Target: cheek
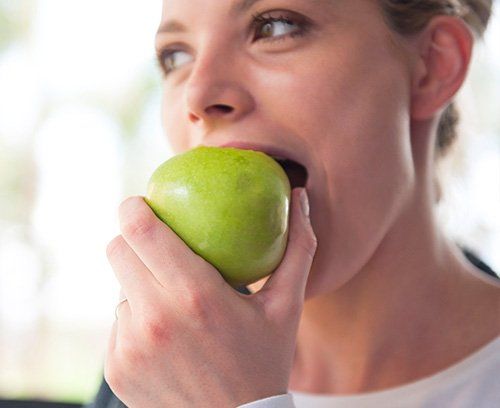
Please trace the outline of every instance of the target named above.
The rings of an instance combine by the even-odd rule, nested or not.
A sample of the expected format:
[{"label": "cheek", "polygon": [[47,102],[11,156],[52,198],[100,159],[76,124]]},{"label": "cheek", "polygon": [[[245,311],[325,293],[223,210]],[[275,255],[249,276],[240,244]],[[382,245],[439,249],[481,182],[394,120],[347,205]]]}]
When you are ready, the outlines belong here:
[{"label": "cheek", "polygon": [[328,43],[322,43],[297,57],[270,70],[264,70],[254,74],[254,89],[267,113],[279,123],[284,123],[315,150],[330,151],[344,150],[361,139],[384,137],[404,114],[408,107],[409,97],[407,93],[405,73],[389,47],[382,44],[382,40],[371,40],[348,35],[338,40],[343,46],[333,46]]},{"label": "cheek", "polygon": [[[405,183],[413,171],[413,161],[411,153],[410,124],[409,110],[410,110],[409,82],[404,66],[393,55],[390,47],[375,43],[371,44],[367,42],[362,44],[354,44],[351,48],[358,51],[344,56],[348,63],[342,66],[332,68],[340,75],[332,77],[332,87],[319,94],[325,101],[324,106],[332,106],[332,110],[322,108],[322,115],[326,118],[325,123],[330,132],[323,149],[325,161],[331,162],[332,176],[351,191],[357,191],[351,186],[357,186],[364,191],[366,195],[374,194],[370,198],[374,200],[381,199],[380,191],[394,188],[395,192],[399,191],[398,186]],[[384,199],[391,199],[390,195]],[[360,200],[358,205],[364,201]]]},{"label": "cheek", "polygon": [[[303,67],[301,71],[283,74],[278,83],[282,90],[279,95],[281,103],[272,104],[276,117],[286,118],[287,125],[295,131],[314,154],[321,178],[314,183],[312,194],[314,208],[321,211],[312,212],[313,222],[320,244],[317,255],[317,271],[329,271],[311,275],[311,291],[340,285],[351,277],[369,258],[406,203],[415,184],[414,166],[410,142],[409,125],[409,87],[405,69],[391,53],[389,49],[384,51],[379,44],[368,45],[352,44],[347,48],[332,52],[329,59],[320,59]],[[332,264],[332,253],[338,254]]]}]

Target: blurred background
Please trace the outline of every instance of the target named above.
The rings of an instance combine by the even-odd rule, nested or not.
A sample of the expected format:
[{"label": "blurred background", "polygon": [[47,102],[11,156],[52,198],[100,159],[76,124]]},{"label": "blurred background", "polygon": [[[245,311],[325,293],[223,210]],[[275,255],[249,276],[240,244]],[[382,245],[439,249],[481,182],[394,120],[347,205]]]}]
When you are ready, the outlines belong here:
[{"label": "blurred background", "polygon": [[[160,127],[160,72],[155,63],[153,40],[161,12],[161,0],[135,1],[127,0],[0,0],[0,398],[43,398],[62,401],[85,402],[93,397],[101,379],[103,357],[118,295],[118,287],[105,255],[106,244],[119,233],[116,207],[127,195],[144,195],[148,178],[154,169],[172,155]],[[500,270],[500,83],[500,11],[497,3],[493,20],[484,42],[478,45],[468,80],[458,98],[462,110],[461,137],[452,154],[439,166],[445,197],[438,209],[442,225],[454,239],[472,249],[496,271]]]}]

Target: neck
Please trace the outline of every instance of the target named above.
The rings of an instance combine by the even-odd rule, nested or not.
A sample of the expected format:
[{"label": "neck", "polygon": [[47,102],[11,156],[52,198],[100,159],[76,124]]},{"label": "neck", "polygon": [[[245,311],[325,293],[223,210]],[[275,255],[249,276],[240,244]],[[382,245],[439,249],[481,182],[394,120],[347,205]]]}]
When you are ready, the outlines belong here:
[{"label": "neck", "polygon": [[[325,393],[356,393],[376,390],[404,384],[434,373],[451,365],[495,337],[500,330],[498,322],[485,331],[484,316],[491,315],[492,306],[500,310],[498,289],[473,277],[470,271],[474,267],[465,260],[459,250],[441,234],[430,212],[420,215],[421,222],[415,222],[415,213],[405,221],[396,223],[397,227],[387,235],[370,261],[347,283],[338,290],[309,299],[305,304],[298,333],[296,359],[290,385],[291,390]],[[472,310],[479,319],[473,319]],[[498,319],[497,313],[492,319]]]}]

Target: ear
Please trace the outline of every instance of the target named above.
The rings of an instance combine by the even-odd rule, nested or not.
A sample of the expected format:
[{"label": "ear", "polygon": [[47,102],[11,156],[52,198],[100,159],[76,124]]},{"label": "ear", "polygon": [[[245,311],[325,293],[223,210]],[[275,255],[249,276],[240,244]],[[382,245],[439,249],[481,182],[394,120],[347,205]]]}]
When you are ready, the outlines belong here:
[{"label": "ear", "polygon": [[424,120],[429,119],[438,114],[446,107],[460,88],[466,78],[473,47],[473,36],[465,22],[459,18],[450,16],[438,16],[433,18],[424,30],[416,39],[415,45],[418,50],[419,55],[413,71],[411,99],[411,118],[418,120]]}]

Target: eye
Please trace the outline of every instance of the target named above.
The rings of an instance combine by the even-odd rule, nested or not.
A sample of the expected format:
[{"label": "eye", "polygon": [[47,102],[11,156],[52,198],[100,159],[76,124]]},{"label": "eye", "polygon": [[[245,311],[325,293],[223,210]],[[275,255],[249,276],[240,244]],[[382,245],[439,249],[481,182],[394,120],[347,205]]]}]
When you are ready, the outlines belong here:
[{"label": "eye", "polygon": [[282,12],[279,16],[265,15],[253,15],[253,27],[256,34],[255,35],[254,40],[272,41],[284,39],[288,37],[293,37],[305,34],[306,30],[308,26],[306,22],[297,18],[289,16],[285,16]]},{"label": "eye", "polygon": [[191,55],[184,50],[172,49],[167,48],[161,51],[158,56],[158,62],[165,75],[178,68],[183,64],[190,62],[193,59]]}]

